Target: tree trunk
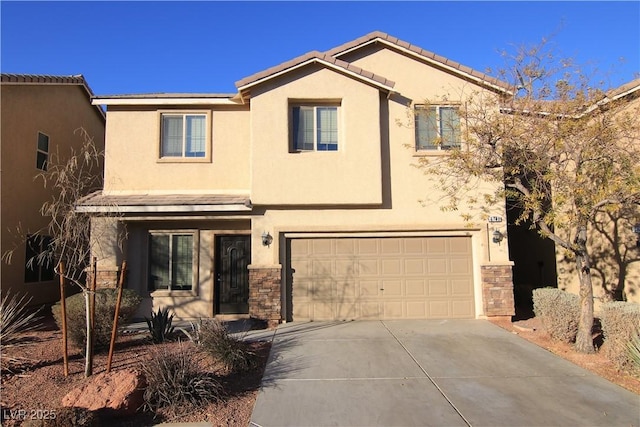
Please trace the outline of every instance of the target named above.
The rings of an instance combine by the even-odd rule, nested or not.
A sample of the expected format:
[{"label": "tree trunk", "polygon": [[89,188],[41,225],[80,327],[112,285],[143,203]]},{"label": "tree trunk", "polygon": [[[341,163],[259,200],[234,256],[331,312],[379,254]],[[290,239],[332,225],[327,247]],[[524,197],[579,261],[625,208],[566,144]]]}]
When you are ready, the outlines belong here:
[{"label": "tree trunk", "polygon": [[575,346],[576,350],[582,353],[594,353],[593,337],[592,333],[594,320],[593,290],[590,266],[590,257],[587,250],[586,243],[586,226],[582,226],[580,230],[576,243],[578,247],[576,253],[576,264],[580,281],[580,311],[577,336]]}]

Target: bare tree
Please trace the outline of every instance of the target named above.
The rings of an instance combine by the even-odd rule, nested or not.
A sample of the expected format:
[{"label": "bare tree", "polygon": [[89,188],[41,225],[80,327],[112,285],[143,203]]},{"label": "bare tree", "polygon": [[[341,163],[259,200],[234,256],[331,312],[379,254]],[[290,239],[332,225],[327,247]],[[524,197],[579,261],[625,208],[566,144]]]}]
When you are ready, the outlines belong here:
[{"label": "bare tree", "polygon": [[[90,271],[93,254],[102,252],[95,245],[120,245],[124,237],[124,230],[118,225],[118,215],[107,215],[108,220],[102,222],[100,227],[92,227],[91,217],[86,213],[76,211],[77,203],[87,195],[102,188],[102,172],[104,153],[96,146],[92,137],[82,127],[73,132],[82,140],[77,149],[72,147],[69,153],[54,152],[50,155],[46,170],[37,175],[36,179],[41,179],[45,187],[52,189],[52,197],[41,206],[41,214],[49,219],[49,224],[45,229],[39,230],[35,234],[46,238],[47,245],[35,256],[27,261],[28,265],[54,265],[56,274],[61,275],[71,284],[79,287],[84,294],[86,313],[85,377],[91,375],[92,366],[91,343],[93,334],[89,304],[92,291],[87,283],[87,275]],[[6,261],[10,261],[13,250],[2,255]],[[27,236],[22,236],[24,242]],[[64,264],[64,270],[59,267]]]},{"label": "bare tree", "polygon": [[[506,197],[521,209],[517,222],[530,221],[543,237],[550,239],[574,261],[580,285],[581,309],[576,349],[586,353],[594,351],[592,333],[594,311],[590,236],[596,229],[597,219],[604,214],[620,217],[637,215],[640,202],[640,113],[638,105],[592,84],[593,79],[570,61],[556,57],[544,42],[534,47],[520,47],[514,55],[505,55],[508,65],[498,76],[511,85],[511,91],[499,93],[475,90],[445,96],[459,100],[461,121],[459,126],[463,141],[462,146],[452,148],[448,156],[420,158],[419,166],[426,173],[435,176],[444,196],[438,200],[444,210],[460,210],[468,221],[475,217],[470,212],[486,213],[493,206],[504,203]],[[488,192],[486,182],[495,184]]]}]

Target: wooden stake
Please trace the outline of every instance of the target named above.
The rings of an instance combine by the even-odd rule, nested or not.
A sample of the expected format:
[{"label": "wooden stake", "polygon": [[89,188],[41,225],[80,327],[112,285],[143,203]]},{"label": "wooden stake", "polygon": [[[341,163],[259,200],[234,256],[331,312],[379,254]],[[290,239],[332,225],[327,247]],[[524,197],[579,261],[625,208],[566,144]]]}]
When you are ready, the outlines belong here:
[{"label": "wooden stake", "polygon": [[117,333],[119,313],[123,290],[124,279],[127,265],[126,260],[122,262],[120,277],[118,283],[118,290],[112,331],[108,356],[106,372],[109,373],[111,368],[112,360],[114,349]]},{"label": "wooden stake", "polygon": [[62,333],[63,355],[64,376],[68,377],[69,370],[68,357],[67,331],[66,316],[65,286],[64,273],[64,263],[60,261],[59,266],[60,294],[61,302]]},{"label": "wooden stake", "polygon": [[88,375],[92,375],[93,369],[94,341],[95,343],[95,309],[96,299],[97,277],[97,258],[94,256],[92,266],[92,278],[90,286],[90,299],[89,303],[90,307],[90,325],[91,337],[87,336],[87,339],[90,340],[89,350],[87,355],[88,361],[87,360]]}]

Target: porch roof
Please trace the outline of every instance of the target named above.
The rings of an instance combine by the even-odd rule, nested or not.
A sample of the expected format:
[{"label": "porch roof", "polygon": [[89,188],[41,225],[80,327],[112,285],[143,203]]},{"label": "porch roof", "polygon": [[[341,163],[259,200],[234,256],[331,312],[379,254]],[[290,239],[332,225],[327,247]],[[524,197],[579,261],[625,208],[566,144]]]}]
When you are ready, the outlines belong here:
[{"label": "porch roof", "polygon": [[210,194],[105,194],[100,190],[81,198],[76,205],[76,211],[88,213],[173,213],[230,212],[237,211],[246,212],[252,210],[252,205],[248,195]]}]

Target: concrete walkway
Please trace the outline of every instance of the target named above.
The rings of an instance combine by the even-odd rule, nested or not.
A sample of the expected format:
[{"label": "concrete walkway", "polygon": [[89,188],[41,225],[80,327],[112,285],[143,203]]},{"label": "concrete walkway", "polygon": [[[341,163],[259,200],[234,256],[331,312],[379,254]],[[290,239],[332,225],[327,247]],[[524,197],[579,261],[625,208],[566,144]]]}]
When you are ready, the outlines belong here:
[{"label": "concrete walkway", "polygon": [[486,321],[460,321],[372,321],[284,324],[275,331],[270,357],[252,416],[251,426],[486,426],[640,426],[640,397],[536,346]]}]

